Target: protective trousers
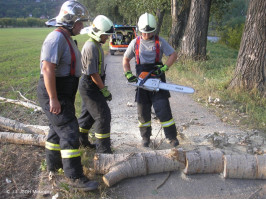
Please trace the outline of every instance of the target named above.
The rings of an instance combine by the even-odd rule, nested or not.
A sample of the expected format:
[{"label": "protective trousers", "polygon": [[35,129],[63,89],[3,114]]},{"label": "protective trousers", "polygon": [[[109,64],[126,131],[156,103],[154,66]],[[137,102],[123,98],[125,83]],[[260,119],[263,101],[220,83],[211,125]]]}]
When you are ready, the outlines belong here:
[{"label": "protective trousers", "polygon": [[81,96],[82,100],[82,108],[80,117],[78,119],[79,126],[83,133],[88,134],[88,132],[94,124],[96,143],[96,149],[97,153],[112,153],[111,149],[110,134],[111,112],[106,100],[103,95],[100,91],[96,84],[93,82],[89,76],[83,75],[80,80],[79,87],[79,92]]},{"label": "protective trousers", "polygon": [[167,139],[171,140],[176,138],[177,134],[175,123],[173,119],[169,101],[168,96],[162,95],[165,93],[157,92],[152,92],[142,89],[137,89],[139,90],[138,95],[138,101],[137,105],[138,109],[138,113],[139,127],[141,135],[143,139],[147,139],[150,138],[151,134],[151,107],[153,106],[157,117],[158,117],[164,130],[165,136]]},{"label": "protective trousers", "polygon": [[64,172],[66,177],[73,178],[79,178],[83,176],[83,169],[82,169],[80,153],[78,149],[79,147],[79,130],[77,118],[75,116],[75,110],[74,103],[78,85],[78,78],[74,77],[56,77],[56,87],[58,99],[61,105],[61,112],[57,115],[50,112],[49,97],[44,84],[44,80],[41,74],[41,76],[38,84],[37,93],[39,102],[41,106],[49,120],[50,124],[50,129],[46,143],[45,148],[46,154],[46,158],[47,166],[49,171],[55,171],[63,167]]}]

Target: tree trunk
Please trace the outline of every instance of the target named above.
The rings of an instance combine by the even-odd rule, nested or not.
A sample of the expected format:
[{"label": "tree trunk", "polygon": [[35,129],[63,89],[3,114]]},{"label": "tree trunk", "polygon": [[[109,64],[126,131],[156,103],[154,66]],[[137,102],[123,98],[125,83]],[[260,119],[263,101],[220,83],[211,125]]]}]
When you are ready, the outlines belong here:
[{"label": "tree trunk", "polygon": [[42,108],[41,107],[36,105],[29,102],[26,102],[18,100],[9,99],[2,97],[0,97],[0,100],[6,102],[15,104],[23,106],[27,108],[35,109],[33,110],[36,112],[43,112]]},{"label": "tree trunk", "polygon": [[187,174],[206,173],[219,173],[223,172],[223,154],[222,152],[218,150],[213,150],[215,151],[191,151],[186,153],[186,168],[184,169],[184,173]]},{"label": "tree trunk", "polygon": [[36,145],[37,146],[45,146],[46,137],[45,135],[33,134],[20,133],[4,132],[0,132],[0,141],[2,142],[6,142],[18,144]]},{"label": "tree trunk", "polygon": [[112,154],[95,154],[94,161],[94,168],[96,173],[105,174],[103,177],[104,183],[109,187],[113,185],[126,178],[141,176],[156,173],[173,171],[178,170],[185,167],[185,155],[183,151],[174,149],[169,149],[167,150],[161,150],[149,152],[142,153]]},{"label": "tree trunk", "polygon": [[160,31],[162,25],[165,12],[165,11],[164,7],[163,9],[157,9],[156,15],[158,19],[157,28],[155,34],[158,35],[159,35]]},{"label": "tree trunk", "polygon": [[224,158],[224,177],[227,178],[232,178],[251,179],[266,179],[266,155],[225,155]]},{"label": "tree trunk", "polygon": [[188,18],[189,15],[190,5],[191,0],[185,0],[181,2],[177,0],[171,0],[171,8],[172,24],[171,31],[169,37],[169,44],[175,49],[177,49],[179,47],[180,41],[184,34],[184,33]]},{"label": "tree trunk", "polygon": [[181,48],[181,52],[183,56],[190,58],[194,59],[192,60],[206,59],[207,34],[208,30],[209,18],[210,12],[211,0],[192,0],[191,3],[189,16],[184,35],[182,39]]},{"label": "tree trunk", "polygon": [[47,135],[49,131],[49,127],[48,126],[30,125],[26,125],[17,121],[6,118],[0,116],[0,127],[2,127],[9,130],[17,132],[21,132],[32,133],[38,134]]},{"label": "tree trunk", "polygon": [[243,88],[249,90],[256,89],[261,92],[262,96],[266,97],[266,86],[265,82],[266,76],[266,37],[265,33],[266,29],[266,0],[252,0],[249,4],[249,8],[247,13],[247,17],[238,55],[237,63],[234,76],[230,84],[229,88]]}]

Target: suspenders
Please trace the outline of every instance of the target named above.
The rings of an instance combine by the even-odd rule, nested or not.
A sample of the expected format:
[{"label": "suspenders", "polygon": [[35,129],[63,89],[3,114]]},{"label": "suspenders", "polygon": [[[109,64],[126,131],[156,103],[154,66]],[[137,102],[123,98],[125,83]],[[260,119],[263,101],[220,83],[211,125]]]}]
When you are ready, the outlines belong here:
[{"label": "suspenders", "polygon": [[101,75],[102,61],[102,54],[100,49],[96,41],[92,38],[91,38],[87,41],[95,42],[93,43],[97,46],[99,55],[99,61],[98,65],[99,69],[99,75]]},{"label": "suspenders", "polygon": [[60,29],[56,29],[55,31],[62,33],[66,40],[69,46],[70,51],[71,55],[71,62],[70,75],[73,76],[75,75],[75,71],[76,59],[75,53],[73,48],[68,38],[68,37],[64,31]]},{"label": "suspenders", "polygon": [[[157,35],[155,35],[155,40],[156,54],[155,63],[158,63],[160,59],[160,51],[159,36]],[[139,50],[140,46],[140,36],[138,36],[136,40],[135,48],[135,52],[136,62],[138,64],[140,64]]]}]

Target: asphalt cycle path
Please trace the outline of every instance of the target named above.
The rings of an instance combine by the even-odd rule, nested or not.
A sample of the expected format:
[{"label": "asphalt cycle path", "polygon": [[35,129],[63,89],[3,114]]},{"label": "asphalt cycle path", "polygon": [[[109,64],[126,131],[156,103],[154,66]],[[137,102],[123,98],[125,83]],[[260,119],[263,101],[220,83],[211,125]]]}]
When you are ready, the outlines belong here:
[{"label": "asphalt cycle path", "polygon": [[[220,174],[206,174],[186,175],[181,171],[155,174],[150,175],[126,179],[116,184],[110,188],[110,198],[117,198],[140,199],[164,199],[183,198],[181,199],[194,198],[230,199],[239,198],[243,199],[250,198],[266,198],[266,180],[226,179]],[[219,143],[224,152],[231,153],[240,153],[246,150],[241,146],[237,145],[237,138],[245,137],[249,133],[228,125],[224,123],[204,107],[199,104],[192,99],[191,95],[183,94],[175,92],[171,92],[170,102],[174,119],[179,132],[178,137],[181,144],[177,147],[185,150],[200,149],[214,149],[213,144],[207,139],[217,133],[228,137],[226,141],[231,144],[224,147]],[[141,146],[141,139],[138,128],[137,111],[135,100],[135,87],[127,85],[122,66],[123,53],[116,52],[114,56],[106,55],[105,61],[107,69],[106,85],[111,92],[113,97],[112,101],[108,103],[110,107],[112,116],[111,127],[111,140],[114,153],[122,153],[143,152],[152,151],[152,148],[145,148]],[[171,147],[164,139],[164,135],[158,122],[155,115],[152,115],[152,145],[158,149],[171,149]],[[134,59],[131,59],[131,68],[135,73]],[[257,147],[262,138],[256,135],[256,142],[258,139]],[[260,147],[265,147],[263,142]]]}]

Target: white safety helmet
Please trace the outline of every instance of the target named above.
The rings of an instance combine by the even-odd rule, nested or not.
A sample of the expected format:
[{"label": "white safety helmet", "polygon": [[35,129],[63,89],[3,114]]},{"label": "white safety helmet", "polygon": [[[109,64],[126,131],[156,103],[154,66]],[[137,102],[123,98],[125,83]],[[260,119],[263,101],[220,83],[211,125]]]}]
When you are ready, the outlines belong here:
[{"label": "white safety helmet", "polygon": [[145,33],[151,33],[155,31],[157,26],[156,20],[154,16],[152,14],[146,13],[144,14],[143,14],[139,17],[138,26],[140,32]]},{"label": "white safety helmet", "polygon": [[67,28],[68,29],[72,29],[74,25],[75,22],[80,21],[88,21],[88,11],[85,6],[78,2],[73,0],[68,0],[70,1],[66,1],[61,7],[61,8],[60,12],[58,16],[46,22],[46,25],[49,26],[54,26],[58,27],[62,26]]},{"label": "white safety helmet", "polygon": [[113,23],[110,19],[103,15],[99,15],[93,20],[93,24],[87,29],[88,31],[88,35],[97,41],[100,42],[101,40],[100,36],[104,34],[107,35],[112,35],[114,32],[114,27]]}]

